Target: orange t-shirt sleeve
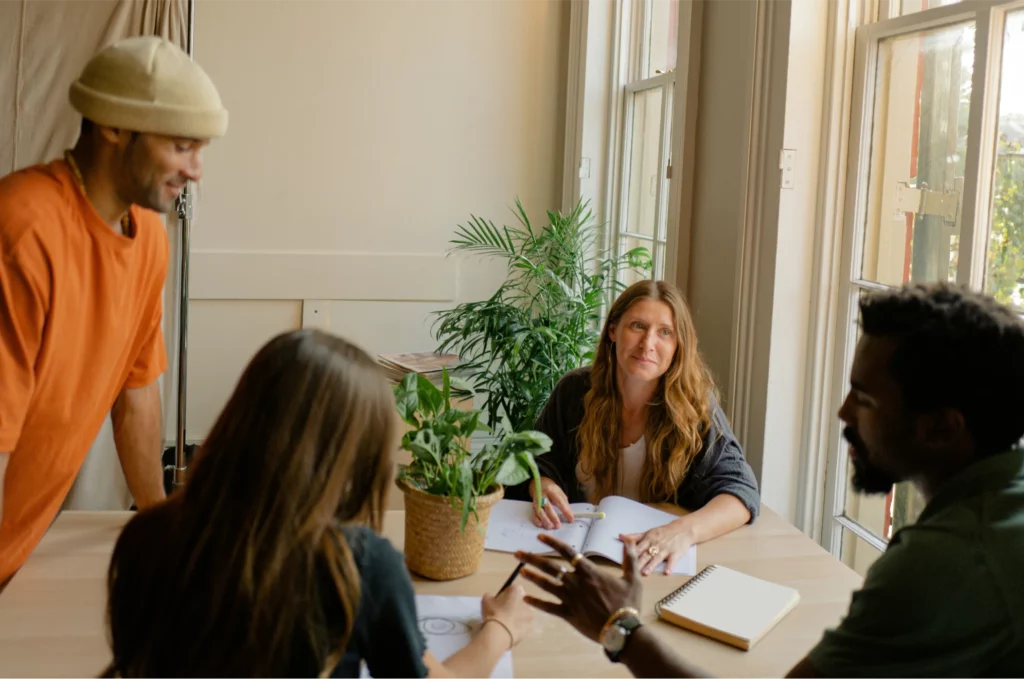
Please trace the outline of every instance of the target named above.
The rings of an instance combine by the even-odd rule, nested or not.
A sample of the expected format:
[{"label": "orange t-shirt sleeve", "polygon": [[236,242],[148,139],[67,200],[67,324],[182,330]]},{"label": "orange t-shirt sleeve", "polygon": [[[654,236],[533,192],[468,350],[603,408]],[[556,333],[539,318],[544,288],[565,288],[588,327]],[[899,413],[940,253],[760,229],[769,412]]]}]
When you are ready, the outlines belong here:
[{"label": "orange t-shirt sleeve", "polygon": [[156,267],[159,275],[154,278],[149,294],[151,309],[146,325],[142,330],[144,338],[123,387],[133,389],[148,386],[167,370],[167,360],[162,322],[163,312],[163,287],[168,267],[168,244],[161,225],[158,232],[163,236],[158,240],[159,246],[156,250]]},{"label": "orange t-shirt sleeve", "polygon": [[42,342],[49,301],[49,265],[44,251],[34,238],[28,236],[19,243],[16,252],[6,252],[0,249],[0,453],[14,450],[20,437],[24,421],[35,386],[35,364]]},{"label": "orange t-shirt sleeve", "polygon": [[161,305],[156,305],[157,309],[155,317],[151,319],[146,330],[146,337],[136,357],[124,386],[132,389],[147,386],[157,379],[166,369],[167,365],[166,352],[161,324],[162,312]]}]

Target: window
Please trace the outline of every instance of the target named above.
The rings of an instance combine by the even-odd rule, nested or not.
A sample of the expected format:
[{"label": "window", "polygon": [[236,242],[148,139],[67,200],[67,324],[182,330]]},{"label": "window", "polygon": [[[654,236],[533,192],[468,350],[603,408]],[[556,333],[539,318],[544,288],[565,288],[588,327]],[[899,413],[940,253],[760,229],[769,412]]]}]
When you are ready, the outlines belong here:
[{"label": "window", "polygon": [[885,10],[889,12],[889,16],[900,16],[920,12],[927,9],[954,4],[962,0],[891,0]]},{"label": "window", "polygon": [[[620,60],[618,71],[620,120],[611,176],[614,182],[611,236],[617,255],[642,246],[649,251],[653,260],[652,278],[659,279],[665,276],[670,164],[679,0],[624,0],[619,4]],[[641,277],[632,271],[624,274],[623,282],[628,285]]]},{"label": "window", "polygon": [[[857,335],[857,299],[865,292],[902,285],[907,282],[949,280],[985,290],[1003,301],[1024,307],[1024,68],[1024,0],[1003,3],[996,0],[894,0],[879,7],[891,16],[857,29],[849,158],[841,267],[833,414],[844,396]],[[909,484],[899,484],[886,498],[861,496],[849,490],[849,464],[838,421],[829,457],[823,542],[861,573],[873,562],[895,530],[917,519],[924,501]]]}]

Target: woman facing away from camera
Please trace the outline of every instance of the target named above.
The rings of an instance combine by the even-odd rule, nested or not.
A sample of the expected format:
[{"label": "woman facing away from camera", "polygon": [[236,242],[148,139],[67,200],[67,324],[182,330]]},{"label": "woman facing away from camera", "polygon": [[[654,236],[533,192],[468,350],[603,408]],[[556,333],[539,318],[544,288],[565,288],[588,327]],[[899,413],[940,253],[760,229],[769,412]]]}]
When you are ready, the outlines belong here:
[{"label": "woman facing away from camera", "polygon": [[[620,536],[636,545],[641,572],[646,576],[665,561],[667,574],[692,545],[712,539],[755,520],[761,503],[755,477],[718,403],[711,374],[698,351],[696,334],[688,307],[677,287],[663,281],[639,281],[622,292],[611,307],[591,365],[569,372],[559,381],[535,426],[553,439],[552,451],[536,459],[542,478],[543,508],[534,516],[537,524],[550,529],[574,518],[569,503],[595,502],[614,494],[649,503],[670,502],[692,511],[669,524],[640,534]],[[527,489],[532,499],[536,490],[531,482]]]},{"label": "woman facing away from camera", "polygon": [[374,677],[489,676],[499,657],[529,631],[533,616],[519,585],[482,599],[483,624],[468,646],[441,664],[428,649],[418,628],[413,587],[402,556],[380,533],[394,468],[399,432],[392,393],[371,357],[344,340],[318,331],[297,331],[274,338],[250,362],[192,466],[186,485],[165,502],[132,517],[117,541],[108,573],[108,626],[114,659],[107,673],[123,676],[359,676],[362,661]]}]

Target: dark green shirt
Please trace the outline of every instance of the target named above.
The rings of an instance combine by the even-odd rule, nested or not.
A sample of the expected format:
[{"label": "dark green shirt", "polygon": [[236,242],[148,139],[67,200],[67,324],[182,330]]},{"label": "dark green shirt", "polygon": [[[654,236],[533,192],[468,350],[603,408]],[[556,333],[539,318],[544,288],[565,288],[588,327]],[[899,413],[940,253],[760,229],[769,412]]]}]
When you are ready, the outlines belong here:
[{"label": "dark green shirt", "polygon": [[837,629],[827,631],[808,657],[824,677],[860,676],[1024,676],[1024,451],[1014,450],[976,462],[942,486],[923,511],[917,522],[898,531],[881,557],[870,568],[861,590],[854,593],[848,613]]}]

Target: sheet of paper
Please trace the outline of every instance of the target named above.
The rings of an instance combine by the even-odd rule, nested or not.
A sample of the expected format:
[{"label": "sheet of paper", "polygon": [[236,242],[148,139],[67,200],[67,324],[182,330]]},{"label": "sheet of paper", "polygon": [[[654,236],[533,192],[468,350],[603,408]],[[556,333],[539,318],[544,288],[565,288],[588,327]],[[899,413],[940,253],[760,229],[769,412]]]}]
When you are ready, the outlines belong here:
[{"label": "sheet of paper", "polygon": [[[479,597],[416,595],[416,605],[419,628],[425,639],[429,650],[442,662],[469,644],[471,640],[482,624]],[[501,657],[490,676],[494,679],[503,679],[513,677],[512,651],[506,651]],[[363,662],[361,677],[371,677],[367,667]]]},{"label": "sheet of paper", "polygon": [[[605,518],[594,522],[586,542],[585,551],[595,552],[618,563],[622,563],[623,543],[617,538],[621,534],[629,534],[642,533],[671,522],[678,517],[623,497],[611,496],[603,499],[599,506],[599,510],[605,512]],[[691,546],[686,555],[677,561],[673,569],[672,574],[696,575],[696,546]],[[655,572],[664,573],[664,563]]]},{"label": "sheet of paper", "polygon": [[[509,552],[522,551],[540,554],[554,553],[537,539],[540,533],[546,532],[567,543],[577,550],[582,550],[587,534],[594,519],[578,519],[571,524],[563,523],[561,528],[551,531],[547,531],[535,525],[532,520],[533,504],[527,501],[501,500],[492,507],[489,519],[485,541],[485,549],[494,551]],[[583,503],[569,505],[575,511],[595,511],[594,505]]]}]

